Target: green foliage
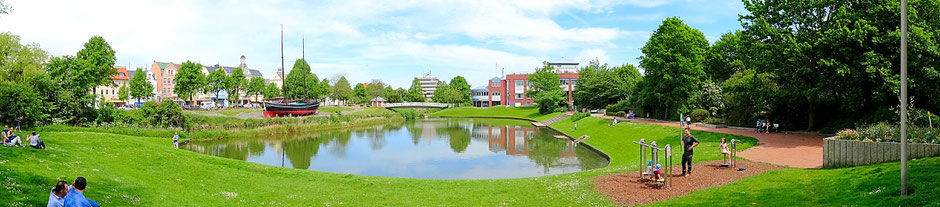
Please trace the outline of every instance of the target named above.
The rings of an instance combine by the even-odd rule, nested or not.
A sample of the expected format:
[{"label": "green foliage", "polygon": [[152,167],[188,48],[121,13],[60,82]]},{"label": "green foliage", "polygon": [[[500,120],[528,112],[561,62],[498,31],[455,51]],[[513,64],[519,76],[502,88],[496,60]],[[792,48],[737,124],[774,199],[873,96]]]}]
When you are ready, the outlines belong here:
[{"label": "green foliage", "polygon": [[297,59],[294,64],[293,67],[288,74],[285,80],[285,85],[287,93],[286,97],[290,99],[297,99],[301,98],[316,99],[322,98],[327,95],[328,89],[322,85],[315,74],[311,73],[309,64],[304,59]]},{"label": "green foliage", "polygon": [[633,109],[633,105],[627,100],[623,100],[621,101],[620,101],[615,104],[607,105],[605,108],[608,113],[619,112],[626,112]]},{"label": "green foliage", "polygon": [[352,92],[353,102],[359,104],[364,104],[369,101],[367,98],[366,88],[360,83],[359,83],[353,88]]},{"label": "green foliage", "polygon": [[711,79],[713,81],[719,82],[729,79],[732,74],[745,70],[745,64],[744,62],[747,58],[747,53],[744,48],[745,46],[741,39],[745,35],[742,31],[739,30],[723,34],[720,39],[711,46],[706,57],[706,63],[704,70]]},{"label": "green foliage", "polygon": [[[240,92],[243,87],[249,83],[244,74],[244,69],[238,67],[233,70],[231,75],[225,79],[225,87],[228,94],[228,99],[234,102],[238,101],[240,97]],[[223,70],[221,67],[219,70]]]},{"label": "green foliage", "polygon": [[535,70],[537,71],[527,77],[531,86],[527,92],[527,94],[534,98],[534,102],[536,103],[540,113],[547,114],[556,112],[568,106],[567,99],[567,94],[564,90],[560,88],[560,79],[558,74],[554,73],[552,66],[549,66],[547,62],[543,62],[544,66]]},{"label": "green foliage", "polygon": [[280,97],[281,95],[281,89],[279,89],[275,83],[271,83],[267,85],[267,86],[264,90],[263,94],[265,98],[271,98]]},{"label": "green foliage", "polygon": [[391,88],[391,86],[387,86],[386,89],[386,94],[385,96],[389,103],[398,103],[403,102],[403,98],[406,93],[406,90],[402,88],[394,89]]},{"label": "green foliage", "polygon": [[709,124],[716,124],[714,125],[720,124],[724,124],[725,122],[725,120],[721,118],[717,117],[709,117],[703,120],[705,121],[702,122]]},{"label": "green foliage", "polygon": [[147,80],[146,73],[145,69],[139,67],[134,75],[130,80],[130,96],[135,97],[138,101],[142,98],[149,98],[154,96],[153,90],[154,86]]},{"label": "green foliage", "polygon": [[609,68],[606,63],[602,65],[596,60],[592,60],[588,65],[582,68],[579,72],[579,77],[577,81],[577,90],[574,91],[573,96],[576,105],[580,108],[596,109],[628,99],[630,94],[633,93],[637,84],[642,78],[635,66],[627,64],[617,67]]},{"label": "green foliage", "polygon": [[694,109],[689,115],[690,118],[695,122],[700,122],[707,119],[711,117],[709,111],[702,109]]},{"label": "green foliage", "polygon": [[464,94],[459,88],[452,87],[453,84],[449,84],[442,81],[441,83],[440,81],[431,98],[432,102],[445,103],[451,103],[459,105],[468,103],[466,98],[468,94]]},{"label": "green foliage", "polygon": [[374,81],[373,83],[369,84],[366,88],[366,94],[365,99],[366,101],[370,101],[372,99],[377,97],[384,96],[386,91],[385,89],[385,85],[383,82],[379,81]]},{"label": "green foliage", "polygon": [[92,87],[108,84],[113,84],[109,77],[117,74],[117,70],[113,67],[116,60],[115,52],[107,42],[100,36],[94,36],[85,43],[83,49],[78,52],[74,63],[77,64],[78,73],[76,73],[81,75],[73,75],[72,78],[79,79],[79,82],[88,84]]},{"label": "green foliage", "polygon": [[177,74],[176,74],[174,79],[175,83],[174,87],[174,91],[180,98],[188,97],[191,102],[195,104],[193,100],[194,95],[204,88],[206,84],[206,77],[200,72],[202,65],[198,63],[194,63],[190,61],[185,61],[187,62],[182,63]]},{"label": "green foliage", "polygon": [[643,54],[640,58],[640,66],[645,69],[644,85],[640,94],[641,100],[647,106],[654,106],[662,112],[663,118],[668,118],[683,105],[687,103],[687,98],[700,91],[700,83],[706,76],[703,67],[709,45],[703,33],[686,25],[678,17],[671,17],[666,19],[652,35],[642,50]]},{"label": "green foliage", "polygon": [[186,119],[183,115],[182,108],[176,102],[168,101],[158,104],[152,101],[149,101],[144,103],[140,110],[141,116],[144,117],[149,126],[158,127],[181,127],[185,126]]},{"label": "green foliage", "polygon": [[722,88],[717,84],[713,82],[709,81],[704,83],[701,90],[699,95],[694,97],[698,100],[692,100],[693,102],[697,102],[698,107],[705,109],[709,112],[710,116],[714,116],[723,117],[725,113],[726,107],[724,95],[722,92]]},{"label": "green foliage", "polygon": [[[9,82],[15,82],[17,83],[24,82],[33,76],[44,73],[43,64],[48,61],[47,53],[40,48],[38,44],[23,44],[20,37],[9,32],[0,33],[0,55],[0,71],[0,83]],[[3,6],[0,2],[0,13],[3,13]]]},{"label": "green foliage", "polygon": [[542,91],[535,95],[534,100],[537,105],[541,114],[546,114],[558,112],[566,106],[567,106],[566,95],[565,91],[559,90]]},{"label": "green foliage", "polygon": [[415,109],[403,108],[399,109],[395,109],[396,112],[405,119],[408,120],[412,120],[414,119],[423,117],[423,114],[418,113]]},{"label": "green foliage", "polygon": [[353,95],[353,92],[349,82],[348,81],[345,77],[346,76],[342,76],[335,84],[332,91],[332,97],[337,100],[347,101],[351,99]]},{"label": "green foliage", "polygon": [[449,85],[452,90],[456,93],[454,98],[453,103],[464,104],[469,104],[472,102],[471,91],[471,86],[464,77],[460,76],[455,76],[457,77],[452,78]]},{"label": "green foliage", "polygon": [[569,118],[573,121],[571,122],[576,122],[584,118],[589,117],[590,117],[591,114],[586,112],[576,112]]},{"label": "green foliage", "polygon": [[[888,123],[882,122],[862,127],[857,130],[846,129],[838,132],[837,137],[841,139],[872,142],[900,142],[900,128],[898,124],[894,123]],[[915,143],[931,143],[936,141],[940,141],[940,131],[931,129],[927,127],[909,126],[908,129],[908,141]]]},{"label": "green foliage", "polygon": [[205,91],[211,92],[211,93],[215,94],[215,98],[218,99],[221,91],[227,87],[228,78],[226,73],[224,69],[221,67],[211,72],[207,75],[206,80]]},{"label": "green foliage", "polygon": [[129,93],[126,82],[125,84],[122,84],[118,91],[119,99],[126,102],[128,100],[129,96]]},{"label": "green foliage", "polygon": [[51,103],[44,100],[44,97],[27,82],[18,84],[10,83],[0,83],[0,108],[4,109],[0,111],[0,120],[13,120],[18,117],[23,116],[24,123],[41,124],[49,120],[52,107]]},{"label": "green foliage", "polygon": [[728,109],[727,120],[729,124],[741,126],[750,126],[760,113],[771,110],[778,88],[775,75],[768,73],[760,73],[751,69],[736,73],[723,83],[724,98]]},{"label": "green foliage", "polygon": [[265,80],[261,77],[252,77],[249,82],[245,90],[247,95],[254,95],[256,98],[265,91]]},{"label": "green foliage", "polygon": [[420,82],[418,78],[414,78],[411,86],[404,97],[405,101],[412,102],[425,102],[426,98],[423,93]]}]

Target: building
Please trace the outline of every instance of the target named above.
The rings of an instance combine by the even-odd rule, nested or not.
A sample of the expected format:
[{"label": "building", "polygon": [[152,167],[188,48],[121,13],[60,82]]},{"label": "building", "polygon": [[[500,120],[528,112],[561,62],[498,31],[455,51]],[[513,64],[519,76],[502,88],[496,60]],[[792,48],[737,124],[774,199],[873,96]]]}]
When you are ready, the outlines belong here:
[{"label": "building", "polygon": [[488,88],[484,86],[485,87],[480,87],[472,89],[471,88],[471,93],[472,105],[475,107],[490,107],[489,90]]},{"label": "building", "polygon": [[[121,100],[118,94],[121,86],[126,86],[129,93],[129,81],[131,76],[128,72],[127,68],[123,66],[113,66],[117,72],[115,75],[109,76],[111,84],[99,86],[95,87],[94,93],[99,99],[99,103],[106,103],[111,104],[117,106],[125,105],[127,100]],[[130,100],[130,97],[127,98]]]},{"label": "building", "polygon": [[434,93],[440,81],[437,77],[433,77],[429,74],[425,74],[425,75],[420,77],[416,77],[419,81],[420,84],[423,92],[427,100],[430,100]]},{"label": "building", "polygon": [[282,88],[283,82],[284,81],[283,76],[284,72],[282,68],[281,70],[280,67],[271,77],[270,79],[266,79],[266,83],[264,84],[268,85],[272,83],[274,83],[279,89]]},{"label": "building", "polygon": [[[205,75],[217,70],[224,70],[227,76],[232,76],[233,71],[237,68],[242,68],[242,72],[246,79],[249,80],[254,77],[259,77],[263,78],[263,76],[259,70],[255,69],[248,68],[246,62],[246,58],[243,54],[240,58],[241,63],[238,67],[224,66],[217,64],[203,67],[202,72]],[[200,99],[210,100],[216,102],[223,107],[228,107],[229,105],[225,99],[227,99],[229,94],[225,91],[220,91],[218,95],[220,100],[215,100],[215,94],[210,94],[211,96],[204,97],[200,97]],[[260,102],[257,96],[249,96],[245,91],[243,86],[238,95],[239,101],[238,99],[239,104],[249,102]]]},{"label": "building", "polygon": [[375,97],[377,98],[373,98],[370,102],[371,103],[370,106],[373,107],[383,107],[387,104],[387,100],[381,97]]},{"label": "building", "polygon": [[[534,105],[534,100],[527,92],[531,84],[528,79],[529,74],[507,74],[504,78],[494,77],[488,81],[488,97],[487,106],[494,106],[503,105],[512,106],[529,106]],[[576,82],[579,77],[577,70],[579,63],[563,59],[558,60],[547,63],[555,68],[555,72],[559,74],[561,86],[567,93],[568,98],[568,102],[573,104],[573,91],[576,90]]]},{"label": "building", "polygon": [[155,87],[159,92],[160,96],[157,97],[162,100],[164,99],[173,100],[180,100],[177,96],[174,91],[175,81],[175,76],[178,72],[181,65],[176,63],[168,62],[160,62],[154,61],[151,66],[150,70],[154,75],[154,77],[157,81]]}]

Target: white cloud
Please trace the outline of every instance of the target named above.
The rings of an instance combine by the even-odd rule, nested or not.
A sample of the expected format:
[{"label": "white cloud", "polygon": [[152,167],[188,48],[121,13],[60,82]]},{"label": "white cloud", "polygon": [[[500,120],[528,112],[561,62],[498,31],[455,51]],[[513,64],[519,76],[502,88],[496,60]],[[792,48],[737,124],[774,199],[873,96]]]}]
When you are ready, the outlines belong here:
[{"label": "white cloud", "polygon": [[610,63],[610,57],[606,52],[606,51],[599,49],[588,49],[581,51],[579,55],[576,57],[575,61],[579,62],[586,65],[589,62],[593,60],[597,60],[601,63]]}]

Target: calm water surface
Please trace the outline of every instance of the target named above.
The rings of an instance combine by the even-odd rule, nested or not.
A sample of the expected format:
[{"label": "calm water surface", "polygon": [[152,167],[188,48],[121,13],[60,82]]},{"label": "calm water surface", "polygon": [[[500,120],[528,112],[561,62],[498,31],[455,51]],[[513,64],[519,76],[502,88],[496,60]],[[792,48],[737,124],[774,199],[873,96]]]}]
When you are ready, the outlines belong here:
[{"label": "calm water surface", "polygon": [[549,129],[532,127],[527,121],[493,119],[426,119],[366,128],[286,136],[205,141],[192,142],[184,147],[189,150],[211,155],[270,165],[337,173],[397,177],[441,179],[479,179],[531,177],[574,172],[605,167],[609,162],[596,153],[569,140],[554,138],[557,133]]}]

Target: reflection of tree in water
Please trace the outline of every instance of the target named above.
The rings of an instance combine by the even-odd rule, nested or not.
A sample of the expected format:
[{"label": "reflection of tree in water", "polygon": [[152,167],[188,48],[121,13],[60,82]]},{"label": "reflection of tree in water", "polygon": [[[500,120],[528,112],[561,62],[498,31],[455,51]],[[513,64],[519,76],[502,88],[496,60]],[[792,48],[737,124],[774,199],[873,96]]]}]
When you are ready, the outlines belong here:
[{"label": "reflection of tree in water", "polygon": [[317,154],[321,143],[325,143],[329,140],[325,139],[321,139],[320,137],[309,137],[311,138],[299,139],[295,139],[285,140],[283,144],[283,149],[286,155],[289,159],[291,164],[294,168],[301,169],[308,169],[311,162],[311,158]]},{"label": "reflection of tree in water", "polygon": [[549,173],[549,169],[559,165],[559,160],[561,157],[561,153],[567,148],[566,141],[562,140],[557,140],[552,137],[555,135],[548,130],[536,130],[534,137],[525,137],[528,141],[527,144],[529,152],[528,154],[528,158],[544,169],[545,173]]},{"label": "reflection of tree in water", "polygon": [[211,155],[246,161],[250,154],[251,155],[259,155],[263,153],[264,147],[263,141],[255,140],[220,140],[222,141],[200,142],[192,142],[186,146],[188,149]]},{"label": "reflection of tree in water", "polygon": [[585,147],[575,147],[574,150],[577,155],[578,159],[579,166],[581,170],[585,170],[596,169],[606,167],[609,163],[608,161],[597,153]]},{"label": "reflection of tree in water", "polygon": [[421,136],[423,132],[423,127],[417,125],[415,120],[409,120],[404,123],[405,128],[407,129],[411,136],[413,144],[417,146],[420,140]]},{"label": "reflection of tree in water", "polygon": [[471,137],[469,125],[465,124],[467,120],[455,119],[447,119],[436,128],[437,134],[446,135],[448,139],[450,147],[455,153],[461,153],[465,151],[470,143]]},{"label": "reflection of tree in water", "polygon": [[320,134],[322,138],[331,140],[332,146],[330,146],[330,153],[337,157],[345,157],[346,148],[348,144],[351,139],[352,132],[345,130],[341,130],[337,131],[332,131],[325,133]]}]

